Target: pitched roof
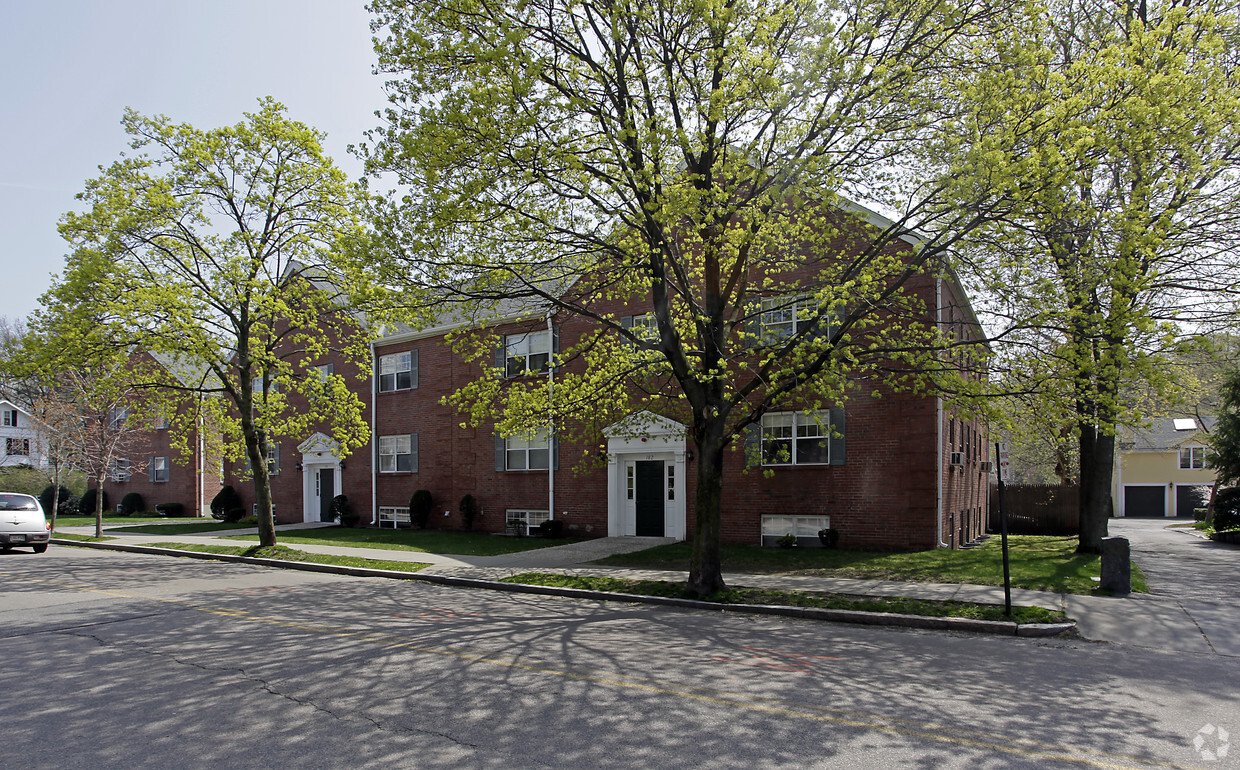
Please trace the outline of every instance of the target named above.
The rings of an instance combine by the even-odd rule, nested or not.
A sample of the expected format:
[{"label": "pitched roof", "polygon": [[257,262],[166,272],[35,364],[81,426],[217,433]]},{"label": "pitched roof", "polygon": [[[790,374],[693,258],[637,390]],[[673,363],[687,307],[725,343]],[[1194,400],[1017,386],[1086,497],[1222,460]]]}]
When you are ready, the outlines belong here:
[{"label": "pitched roof", "polygon": [[1200,417],[1162,417],[1154,418],[1146,425],[1134,430],[1130,447],[1124,447],[1124,451],[1143,452],[1157,452],[1166,451],[1190,444],[1199,444],[1204,440],[1203,435],[1212,431],[1217,420],[1213,415]]}]

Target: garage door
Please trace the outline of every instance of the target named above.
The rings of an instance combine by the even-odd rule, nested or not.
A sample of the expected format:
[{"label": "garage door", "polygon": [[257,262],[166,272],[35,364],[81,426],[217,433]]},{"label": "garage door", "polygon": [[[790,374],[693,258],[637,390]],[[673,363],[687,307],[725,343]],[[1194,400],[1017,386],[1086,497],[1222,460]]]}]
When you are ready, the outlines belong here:
[{"label": "garage door", "polygon": [[1128,517],[1160,517],[1165,516],[1165,499],[1166,487],[1159,485],[1157,486],[1125,486],[1124,491],[1124,515]]},{"label": "garage door", "polygon": [[1181,517],[1191,518],[1195,508],[1203,508],[1208,504],[1211,488],[1210,484],[1198,485],[1185,484],[1176,486],[1176,516]]}]

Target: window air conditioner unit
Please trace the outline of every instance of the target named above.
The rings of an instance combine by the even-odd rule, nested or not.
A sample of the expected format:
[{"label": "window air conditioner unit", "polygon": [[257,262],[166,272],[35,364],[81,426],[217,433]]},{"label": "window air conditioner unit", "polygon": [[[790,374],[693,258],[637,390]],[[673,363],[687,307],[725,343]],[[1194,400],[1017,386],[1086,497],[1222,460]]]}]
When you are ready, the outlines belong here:
[{"label": "window air conditioner unit", "polygon": [[950,452],[950,466],[964,466],[964,452]]},{"label": "window air conditioner unit", "polygon": [[990,461],[985,461],[981,463],[980,471],[986,473],[990,473],[993,469],[993,463]]}]

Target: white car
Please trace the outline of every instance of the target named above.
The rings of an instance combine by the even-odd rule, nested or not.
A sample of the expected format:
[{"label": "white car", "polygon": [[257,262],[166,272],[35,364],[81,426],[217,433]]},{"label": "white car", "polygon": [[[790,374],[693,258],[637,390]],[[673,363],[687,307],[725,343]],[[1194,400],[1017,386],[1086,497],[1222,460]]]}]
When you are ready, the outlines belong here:
[{"label": "white car", "polygon": [[35,553],[42,553],[47,550],[50,538],[50,526],[45,517],[38,499],[29,495],[14,493],[0,493],[0,550],[7,551],[16,546],[31,546]]}]

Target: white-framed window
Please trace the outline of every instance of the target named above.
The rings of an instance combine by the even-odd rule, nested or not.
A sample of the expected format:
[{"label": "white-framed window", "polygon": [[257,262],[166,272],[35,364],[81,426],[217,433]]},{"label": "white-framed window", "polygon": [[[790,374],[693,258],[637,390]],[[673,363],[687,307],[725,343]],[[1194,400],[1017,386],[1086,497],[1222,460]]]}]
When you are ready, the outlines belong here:
[{"label": "white-framed window", "polygon": [[108,424],[110,429],[118,429],[124,425],[128,418],[129,414],[129,410],[124,407],[116,407],[108,410]]},{"label": "white-framed window", "polygon": [[527,436],[518,435],[509,437],[505,440],[505,470],[545,470],[549,468],[550,453],[548,435],[548,431],[544,429],[534,434]]},{"label": "white-framed window", "polygon": [[413,350],[379,357],[379,381],[378,388],[379,392],[388,392],[416,388],[416,357]]},{"label": "white-framed window", "polygon": [[769,297],[761,299],[760,331],[762,340],[770,341],[790,336],[801,330],[804,325],[811,323],[818,310],[817,306],[812,298],[804,295],[784,295],[773,297]]},{"label": "white-framed window", "polygon": [[113,460],[112,467],[109,475],[112,481],[120,483],[127,482],[130,477],[130,461],[126,458],[118,458]]},{"label": "white-framed window", "polygon": [[18,427],[18,410],[14,409],[12,410],[3,410],[2,415],[2,425],[8,427]]},{"label": "white-framed window", "polygon": [[765,414],[762,419],[762,464],[767,465],[829,464],[830,430],[830,415],[828,411],[818,411],[807,414],[792,412]]},{"label": "white-framed window", "polygon": [[398,506],[379,506],[379,512],[380,520],[403,521],[408,521],[410,516],[410,509],[406,506],[402,507]]},{"label": "white-framed window", "polygon": [[506,527],[517,526],[523,528],[521,533],[526,534],[535,529],[542,523],[550,519],[548,510],[508,509],[505,513]]},{"label": "white-framed window", "polygon": [[1206,450],[1205,446],[1186,446],[1179,449],[1179,467],[1182,469],[1204,469],[1206,466],[1205,456]]},{"label": "white-framed window", "polygon": [[830,528],[830,516],[805,515],[801,516],[775,514],[777,515],[762,515],[761,520],[761,543],[765,546],[776,545],[779,539],[789,534],[797,537],[799,542],[802,538],[812,539],[811,542],[817,541],[819,530]]},{"label": "white-framed window", "polygon": [[278,475],[280,472],[280,448],[278,443],[272,443],[268,445],[267,456],[267,467],[269,475]]},{"label": "white-framed window", "polygon": [[[260,396],[264,395],[263,376],[256,376],[251,380],[252,391],[256,396]],[[267,384],[266,393],[272,394],[280,392],[279,382],[273,380]]]},{"label": "white-framed window", "polygon": [[157,456],[152,458],[150,472],[150,481],[155,482],[168,482],[170,479],[170,458],[166,456],[161,457]]},{"label": "white-framed window", "polygon": [[505,376],[512,377],[528,374],[541,374],[549,369],[552,344],[552,335],[547,329],[523,334],[507,335],[504,342],[505,356]]},{"label": "white-framed window", "polygon": [[[258,516],[258,506],[257,502],[252,504],[252,515],[256,517]],[[277,507],[274,503],[271,506],[273,518],[274,519],[276,513]]]},{"label": "white-framed window", "polygon": [[30,452],[30,440],[27,438],[6,438],[6,454],[12,456],[29,456]]},{"label": "white-framed window", "polygon": [[328,363],[328,364],[317,366],[315,368],[315,372],[320,382],[327,383],[328,378],[334,374],[334,363]]},{"label": "white-framed window", "polygon": [[414,472],[417,468],[415,449],[416,445],[415,434],[380,436],[379,441],[379,471],[383,473]]},{"label": "white-framed window", "polygon": [[159,430],[167,430],[170,426],[170,422],[166,415],[158,414],[153,419],[153,428]]}]

